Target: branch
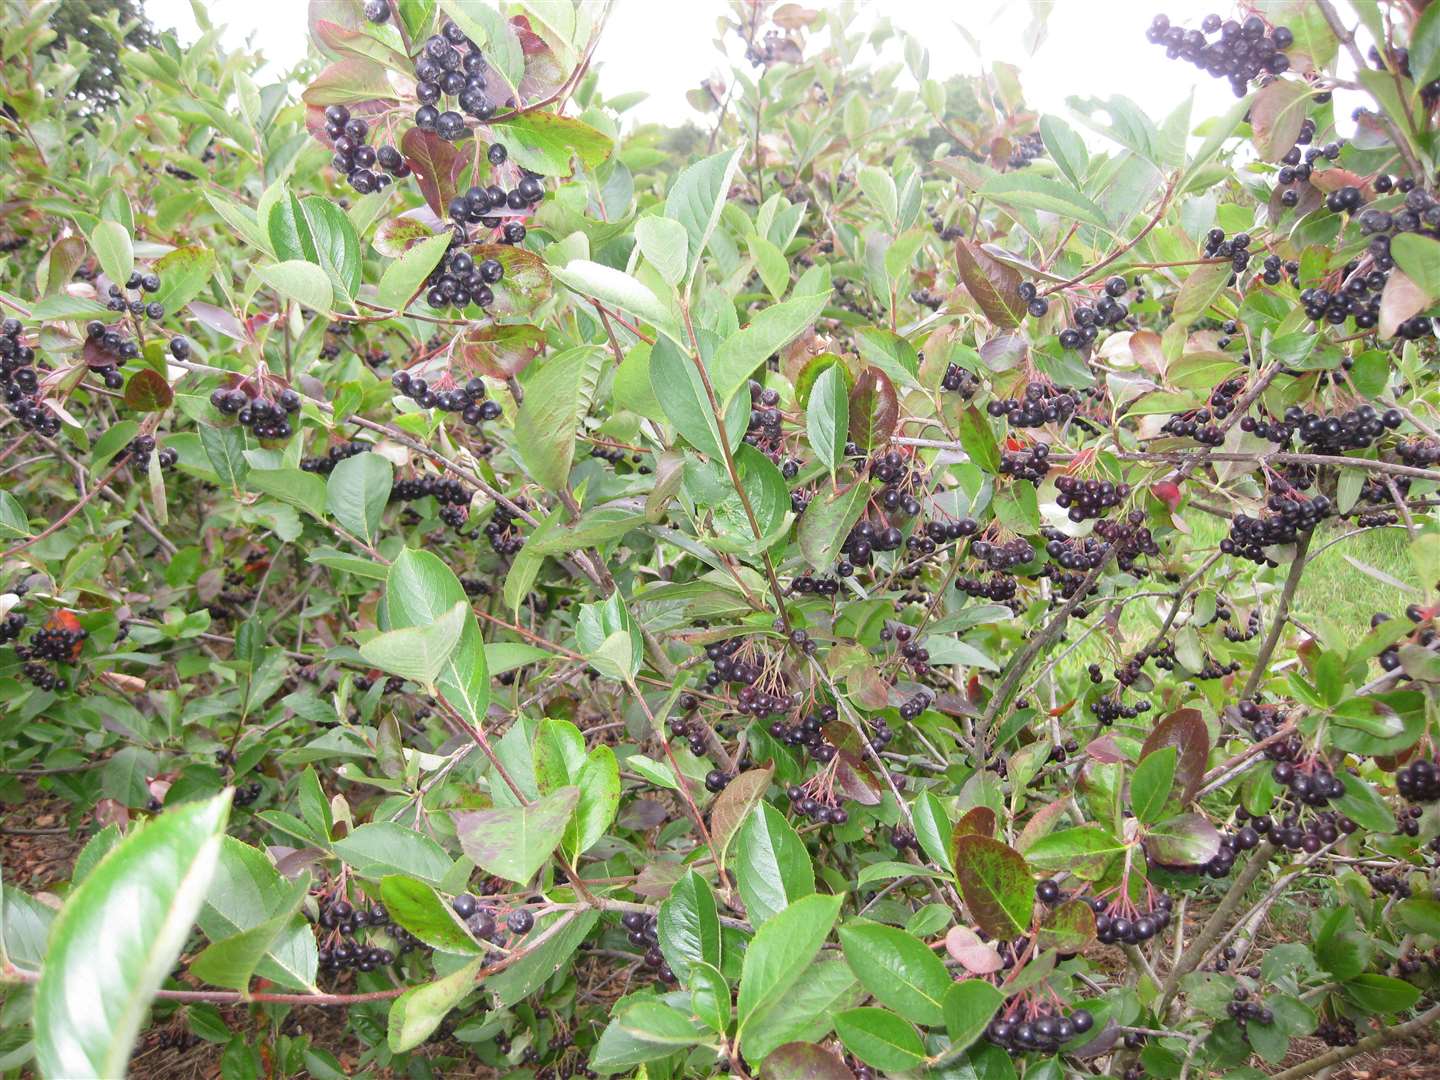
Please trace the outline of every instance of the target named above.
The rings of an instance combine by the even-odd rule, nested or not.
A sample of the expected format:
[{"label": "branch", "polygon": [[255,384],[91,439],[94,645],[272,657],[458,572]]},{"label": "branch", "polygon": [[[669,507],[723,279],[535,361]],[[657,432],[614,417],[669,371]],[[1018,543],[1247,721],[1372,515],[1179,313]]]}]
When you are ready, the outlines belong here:
[{"label": "branch", "polygon": [[1300,1080],[1356,1056],[1377,1049],[1395,1041],[1424,1031],[1440,1018],[1440,1003],[1415,1018],[1397,1026],[1383,1028],[1377,1033],[1360,1040],[1352,1046],[1336,1048],[1307,1061],[1274,1075],[1271,1080]]},{"label": "branch", "polygon": [[1280,596],[1278,605],[1267,636],[1258,653],[1250,675],[1240,696],[1247,699],[1256,691],[1265,675],[1268,664],[1282,635],[1292,599],[1300,581],[1307,560],[1306,556],[1313,534],[1313,530],[1304,534],[1298,541],[1294,558],[1292,562]]}]

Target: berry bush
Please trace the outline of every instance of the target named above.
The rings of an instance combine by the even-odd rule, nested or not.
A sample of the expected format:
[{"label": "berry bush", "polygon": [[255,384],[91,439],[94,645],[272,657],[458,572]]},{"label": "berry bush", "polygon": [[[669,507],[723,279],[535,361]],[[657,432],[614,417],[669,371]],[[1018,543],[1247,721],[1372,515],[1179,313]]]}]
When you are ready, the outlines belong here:
[{"label": "berry bush", "polygon": [[1085,54],[1064,116],[1032,111],[1009,64],[940,82],[922,41],[833,7],[736,0],[719,30],[736,57],[689,95],[702,122],[674,131],[631,123],[594,60],[610,8],[591,0],[311,0],[311,58],[278,82],[253,55],[92,19],[116,49],[104,100],[72,93],[86,46],[56,47],[52,2],[3,7],[0,79],[0,799],[1,1072],[46,1077],[643,1077],[1244,1078],[1317,1076],[1355,1055],[1431,1033],[1440,1011],[1440,2],[1271,0],[1187,22],[1113,15],[1119,37],[1229,83],[1237,98],[1222,116],[1084,96]]}]

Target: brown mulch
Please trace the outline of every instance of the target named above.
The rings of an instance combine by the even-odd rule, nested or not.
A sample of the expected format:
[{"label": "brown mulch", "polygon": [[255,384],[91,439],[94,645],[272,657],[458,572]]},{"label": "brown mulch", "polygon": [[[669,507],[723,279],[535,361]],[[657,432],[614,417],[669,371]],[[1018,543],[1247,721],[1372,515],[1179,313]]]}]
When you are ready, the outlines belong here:
[{"label": "brown mulch", "polygon": [[25,784],[26,798],[0,808],[0,865],[5,883],[31,893],[42,892],[68,880],[76,857],[94,829],[77,832],[68,827],[71,805],[62,799],[46,794],[32,780]]}]

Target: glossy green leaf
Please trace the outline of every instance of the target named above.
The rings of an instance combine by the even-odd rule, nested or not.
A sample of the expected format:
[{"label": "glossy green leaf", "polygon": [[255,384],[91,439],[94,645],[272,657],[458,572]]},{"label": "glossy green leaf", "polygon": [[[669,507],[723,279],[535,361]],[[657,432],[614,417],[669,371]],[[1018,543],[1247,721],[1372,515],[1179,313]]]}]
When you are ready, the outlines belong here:
[{"label": "glossy green leaf", "polygon": [[804,844],[784,816],[767,803],[761,803],[753,811],[738,835],[733,863],[739,890],[752,924],[757,927],[787,908],[797,899],[814,892],[815,883],[813,866]]},{"label": "glossy green leaf", "polygon": [[944,964],[930,948],[913,935],[895,927],[856,921],[840,928],[839,936],[846,960],[866,989],[880,1002],[915,1023],[928,1026],[938,1026],[945,1022],[942,1002],[952,982]]}]

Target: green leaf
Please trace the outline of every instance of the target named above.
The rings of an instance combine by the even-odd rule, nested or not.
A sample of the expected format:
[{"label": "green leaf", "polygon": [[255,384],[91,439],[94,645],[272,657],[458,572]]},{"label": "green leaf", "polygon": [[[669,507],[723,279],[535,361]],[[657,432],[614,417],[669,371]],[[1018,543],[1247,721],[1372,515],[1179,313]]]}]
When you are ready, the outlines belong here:
[{"label": "green leaf", "polygon": [[523,885],[531,879],[559,845],[579,800],[579,790],[567,785],[536,802],[519,807],[498,807],[487,810],[455,812],[454,819],[462,851],[483,870]]},{"label": "green leaf", "polygon": [[452,238],[450,232],[443,232],[414,245],[387,267],[378,285],[376,296],[377,302],[384,307],[402,311],[420,290],[425,280],[443,257]]},{"label": "green leaf", "polygon": [[621,791],[618,762],[612,749],[603,745],[595,748],[588,756],[578,774],[576,783],[580,791],[580,798],[574,816],[566,829],[562,844],[573,860],[601,841],[613,822],[619,806]]},{"label": "green leaf", "polygon": [[610,154],[614,144],[610,137],[579,120],[544,111],[528,111],[495,124],[497,133],[503,136],[511,156],[521,167],[546,176],[563,176],[571,174],[571,158],[579,158],[585,169],[590,170],[600,165]]},{"label": "green leaf", "polygon": [[746,493],[759,533],[757,537],[739,495],[733,488],[713,509],[715,535],[710,542],[716,550],[737,552],[753,555],[775,543],[787,529],[791,500],[788,487],[778,467],[764,454],[752,446],[743,443],[735,452],[734,459],[741,489]]},{"label": "green leaf", "polygon": [[1194,267],[1184,281],[1174,302],[1172,326],[1188,327],[1205,315],[1210,306],[1223,292],[1233,271],[1229,262],[1204,264]]},{"label": "green leaf", "polygon": [[1088,904],[1078,899],[1071,899],[1052,908],[1046,913],[1038,935],[1039,947],[1065,953],[1077,953],[1093,942],[1096,936],[1095,914]]},{"label": "green leaf", "polygon": [[605,368],[605,351],[597,346],[583,345],[553,356],[532,372],[525,385],[525,394],[515,427],[515,445],[527,469],[538,483],[549,492],[567,491],[578,428],[593,402],[597,385]]},{"label": "green leaf", "polygon": [[790,276],[789,264],[780,248],[764,236],[757,233],[746,238],[749,252],[763,283],[774,299],[780,300],[789,286]]},{"label": "green leaf", "polygon": [[317,475],[294,468],[278,468],[274,469],[251,469],[246,478],[246,486],[251,489],[272,496],[306,511],[319,520],[324,520],[327,501],[326,481]]},{"label": "green leaf", "polygon": [[454,862],[434,839],[393,821],[373,821],[356,827],[349,835],[333,844],[333,851],[360,876],[379,880],[391,874],[410,875],[435,885],[445,882]]},{"label": "green leaf", "polygon": [[847,1050],[862,1062],[886,1073],[902,1073],[915,1069],[923,1063],[926,1057],[924,1045],[914,1028],[895,1014],[881,1008],[861,1007],[840,1012],[835,1018],[835,1028]]},{"label": "green leaf", "polygon": [[826,368],[816,379],[812,387],[806,411],[807,434],[818,461],[828,466],[833,477],[844,461],[844,450],[849,424],[848,390],[842,366],[836,363]]},{"label": "green leaf", "polygon": [[189,935],[216,866],[230,805],[229,792],[210,800],[191,803],[164,814],[125,838],[69,896],[53,925],[43,971],[35,991],[33,1023],[37,1062],[42,1076],[74,1078],[123,1076],[128,1070],[131,1048],[149,1009],[151,998],[173,967]]},{"label": "green leaf", "polygon": [[1086,825],[1058,831],[1035,840],[1024,852],[1025,859],[1035,868],[1044,872],[1067,870],[1086,880],[1099,880],[1114,857],[1124,851],[1125,845],[1106,828],[1096,825]]},{"label": "green leaf", "polygon": [[189,964],[190,972],[205,982],[242,991],[247,990],[257,968],[265,959],[287,930],[297,927],[309,933],[308,923],[297,912],[309,888],[309,875],[304,874],[290,884],[289,897],[276,914],[259,925],[228,938],[213,942],[198,954]]},{"label": "green leaf", "polygon": [[265,224],[271,247],[277,259],[284,261],[297,261],[318,264],[317,247],[310,223],[299,199],[287,189],[280,191],[278,197],[270,204]]},{"label": "green leaf", "polygon": [[203,291],[216,267],[216,256],[213,250],[198,246],[186,246],[168,252],[153,264],[153,271],[161,276],[161,287],[152,299],[162,305],[167,313],[177,313]]},{"label": "green leaf", "polygon": [[844,490],[812,500],[799,520],[797,542],[808,563],[817,571],[823,574],[832,571],[850,531],[863,513],[871,490],[867,482],[857,480]]},{"label": "green leaf", "polygon": [[[720,426],[710,405],[701,376],[693,360],[666,338],[657,341],[651,353],[650,377],[652,389],[666,416],[677,432],[699,451],[716,460],[722,459]],[[748,427],[750,408],[745,396],[736,396],[723,412],[727,445],[733,447],[738,444]]]},{"label": "green leaf", "polygon": [[1394,913],[1401,923],[1412,931],[1440,939],[1440,900],[1422,898],[1404,899],[1395,906]]},{"label": "green leaf", "polygon": [[379,454],[367,452],[344,459],[335,466],[326,483],[326,508],[341,526],[368,544],[375,542],[383,513],[389,499],[393,483],[393,465]]},{"label": "green leaf", "polygon": [[690,987],[692,1012],[713,1031],[720,1034],[727,1032],[732,1016],[731,992],[728,982],[718,969],[702,960],[691,961],[688,983]]},{"label": "green leaf", "polygon": [[22,506],[9,492],[0,491],[0,534],[9,537],[26,537],[32,534],[28,519]]},{"label": "green leaf", "polygon": [[452,656],[471,613],[467,603],[460,601],[447,612],[429,624],[384,632],[371,637],[359,646],[360,655],[367,662],[393,675],[430,687]]},{"label": "green leaf", "polygon": [[693,1046],[701,1037],[701,1032],[695,1022],[678,1010],[653,998],[637,998],[621,1004],[596,1045],[590,1063],[592,1069],[606,1075],[620,1071],[632,1072],[634,1066],[673,1054],[682,1047]]},{"label": "green leaf", "polygon": [[123,288],[134,269],[134,252],[130,233],[123,224],[113,221],[101,221],[90,234],[90,244],[104,272],[111,282]]},{"label": "green leaf", "polygon": [[712,233],[724,208],[734,175],[739,166],[742,146],[707,157],[686,168],[677,176],[668,193],[665,206],[665,216],[680,223],[685,229],[689,239],[687,281],[693,277]]},{"label": "green leaf", "polygon": [[643,658],[643,640],[640,628],[617,590],[605,602],[582,605],[576,621],[576,640],[587,661],[606,678],[628,683],[632,682]]},{"label": "green leaf", "polygon": [[[392,563],[387,579],[384,604],[391,629],[428,625],[459,603],[469,601],[454,572],[435,553],[406,548]],[[442,697],[472,724],[478,725],[484,720],[489,701],[489,678],[481,635],[474,617],[466,617],[458,644],[435,681]]]},{"label": "green leaf", "polygon": [[979,1038],[1004,1001],[1005,995],[991,983],[975,978],[949,985],[943,1000],[944,1023],[950,1040],[949,1052],[957,1052],[969,1046]]},{"label": "green leaf", "polygon": [[1178,752],[1176,746],[1164,746],[1145,756],[1139,763],[1131,779],[1130,790],[1130,805],[1137,819],[1145,824],[1153,824],[1162,819],[1174,783]]},{"label": "green leaf", "polygon": [[1408,43],[1409,63],[1415,87],[1423,87],[1440,77],[1440,8],[1427,4],[1412,28]]},{"label": "green leaf", "polygon": [[721,962],[721,934],[715,897],[710,885],[692,869],[673,886],[669,897],[661,904],[657,917],[659,946],[667,962],[682,984],[690,981],[692,965],[702,962],[718,969]]},{"label": "green leaf", "polygon": [[472,938],[451,906],[427,883],[402,875],[389,875],[381,879],[381,898],[392,920],[431,947],[450,953],[464,955],[477,955],[483,952],[482,947]]},{"label": "green leaf", "polygon": [[1076,188],[1082,187],[1089,162],[1089,156],[1083,140],[1062,120],[1048,114],[1041,117],[1039,124],[1039,132],[1051,158]]},{"label": "green leaf", "polygon": [[645,285],[624,271],[584,259],[576,259],[561,267],[552,267],[551,272],[556,279],[581,295],[597,299],[612,307],[635,316],[665,333],[669,339],[680,340],[681,332],[669,308]]},{"label": "green leaf", "polygon": [[840,896],[809,895],[801,898],[759,927],[745,951],[737,1000],[738,1031],[742,1037],[747,1024],[784,999],[818,953],[833,925],[842,901]]},{"label": "green leaf", "polygon": [[244,435],[238,427],[223,427],[207,424],[199,426],[199,438],[207,458],[222,485],[228,485],[236,492],[249,474],[249,465],[244,456]]},{"label": "green leaf", "polygon": [[538,946],[531,946],[527,955],[487,981],[487,987],[501,1007],[508,1007],[526,998],[558,972],[590,934],[601,914],[595,909],[574,916],[573,912],[559,911],[540,916],[530,934],[530,941],[535,941],[561,919],[568,919],[567,924]]},{"label": "green leaf", "polygon": [[802,296],[768,307],[755,315],[748,326],[730,336],[721,343],[709,365],[715,395],[722,406],[728,405],[736,393],[748,385],[749,377],[771,356],[797,337],[814,322],[831,298],[827,292]]},{"label": "green leaf", "polygon": [[1068,221],[1077,221],[1104,229],[1107,225],[1103,211],[1071,184],[1023,170],[998,174],[989,179],[980,189],[979,194],[1004,206],[1014,206],[1047,212],[1059,216]]},{"label": "green leaf", "polygon": [[839,929],[839,936],[846,961],[864,986],[877,1000],[915,1023],[928,1026],[938,1026],[946,1021],[942,1003],[952,982],[943,962],[930,948],[913,935],[894,927],[865,922],[854,922]]},{"label": "green leaf", "polygon": [[1430,237],[1408,232],[1396,234],[1392,239],[1391,253],[1396,264],[1410,280],[1433,300],[1440,297],[1440,242]]},{"label": "green leaf", "polygon": [[635,238],[642,254],[669,284],[676,285],[685,277],[688,254],[688,237],[684,228],[678,221],[656,215],[651,215],[639,219],[635,224]]},{"label": "green leaf", "polygon": [[310,196],[301,201],[301,205],[311,233],[316,251],[315,259],[329,277],[337,295],[348,302],[352,301],[358,293],[361,281],[361,258],[359,237],[354,226],[341,208],[333,201],[322,196]]},{"label": "green leaf", "polygon": [[865,993],[848,965],[840,956],[822,956],[809,965],[783,996],[753,1014],[745,1026],[741,1043],[743,1052],[752,1060],[760,1060],[777,1046],[795,1039],[821,1040],[833,1029],[833,1016],[837,1011],[859,1003]]},{"label": "green leaf", "polygon": [[981,929],[1000,940],[1010,940],[1028,932],[1035,898],[1035,883],[1022,856],[1007,845],[987,837],[973,834],[960,837],[954,845],[955,871],[965,902]]},{"label": "green leaf", "polygon": [[427,1040],[448,1013],[476,987],[476,976],[484,963],[484,958],[476,958],[453,972],[432,982],[411,988],[395,1000],[389,1010],[387,1040],[390,1052],[401,1053],[410,1050]]},{"label": "green leaf", "polygon": [[[282,877],[264,853],[234,838],[226,837],[203,905],[195,920],[210,941],[220,941],[256,927],[278,914],[288,902],[290,883]],[[318,962],[315,938],[310,926],[302,920],[295,920],[269,947],[266,955],[255,969],[257,974],[290,989],[313,992]]]},{"label": "green leaf", "polygon": [[261,280],[281,294],[307,308],[320,313],[330,313],[333,302],[333,291],[330,280],[323,269],[313,264],[299,259],[255,267],[255,271]]},{"label": "green leaf", "polygon": [[993,429],[986,414],[971,403],[960,414],[958,426],[959,439],[970,460],[988,475],[998,475],[1001,457],[1000,449]]},{"label": "green leaf", "polygon": [[952,836],[952,824],[939,798],[929,791],[923,791],[916,799],[912,807],[912,817],[918,841],[929,858],[938,865],[950,872],[954,869],[950,848]]},{"label": "green leaf", "polygon": [[1164,820],[1150,827],[1145,838],[1146,851],[1159,862],[1168,866],[1199,866],[1210,861],[1220,850],[1219,834],[1207,819],[1197,814],[1182,814]]},{"label": "green leaf", "polygon": [[1366,972],[1358,975],[1344,983],[1341,988],[1344,995],[1367,1012],[1382,1014],[1402,1013],[1413,1007],[1422,995],[1420,989],[1407,981],[1375,973]]},{"label": "green leaf", "polygon": [[737,886],[752,924],[758,926],[787,908],[798,898],[814,893],[814,869],[804,844],[784,816],[768,804],[762,803],[753,810],[738,836],[735,860]]},{"label": "green leaf", "polygon": [[861,168],[856,176],[862,192],[871,205],[885,220],[892,229],[898,225],[898,196],[895,181],[888,171],[876,165],[868,165]]}]

